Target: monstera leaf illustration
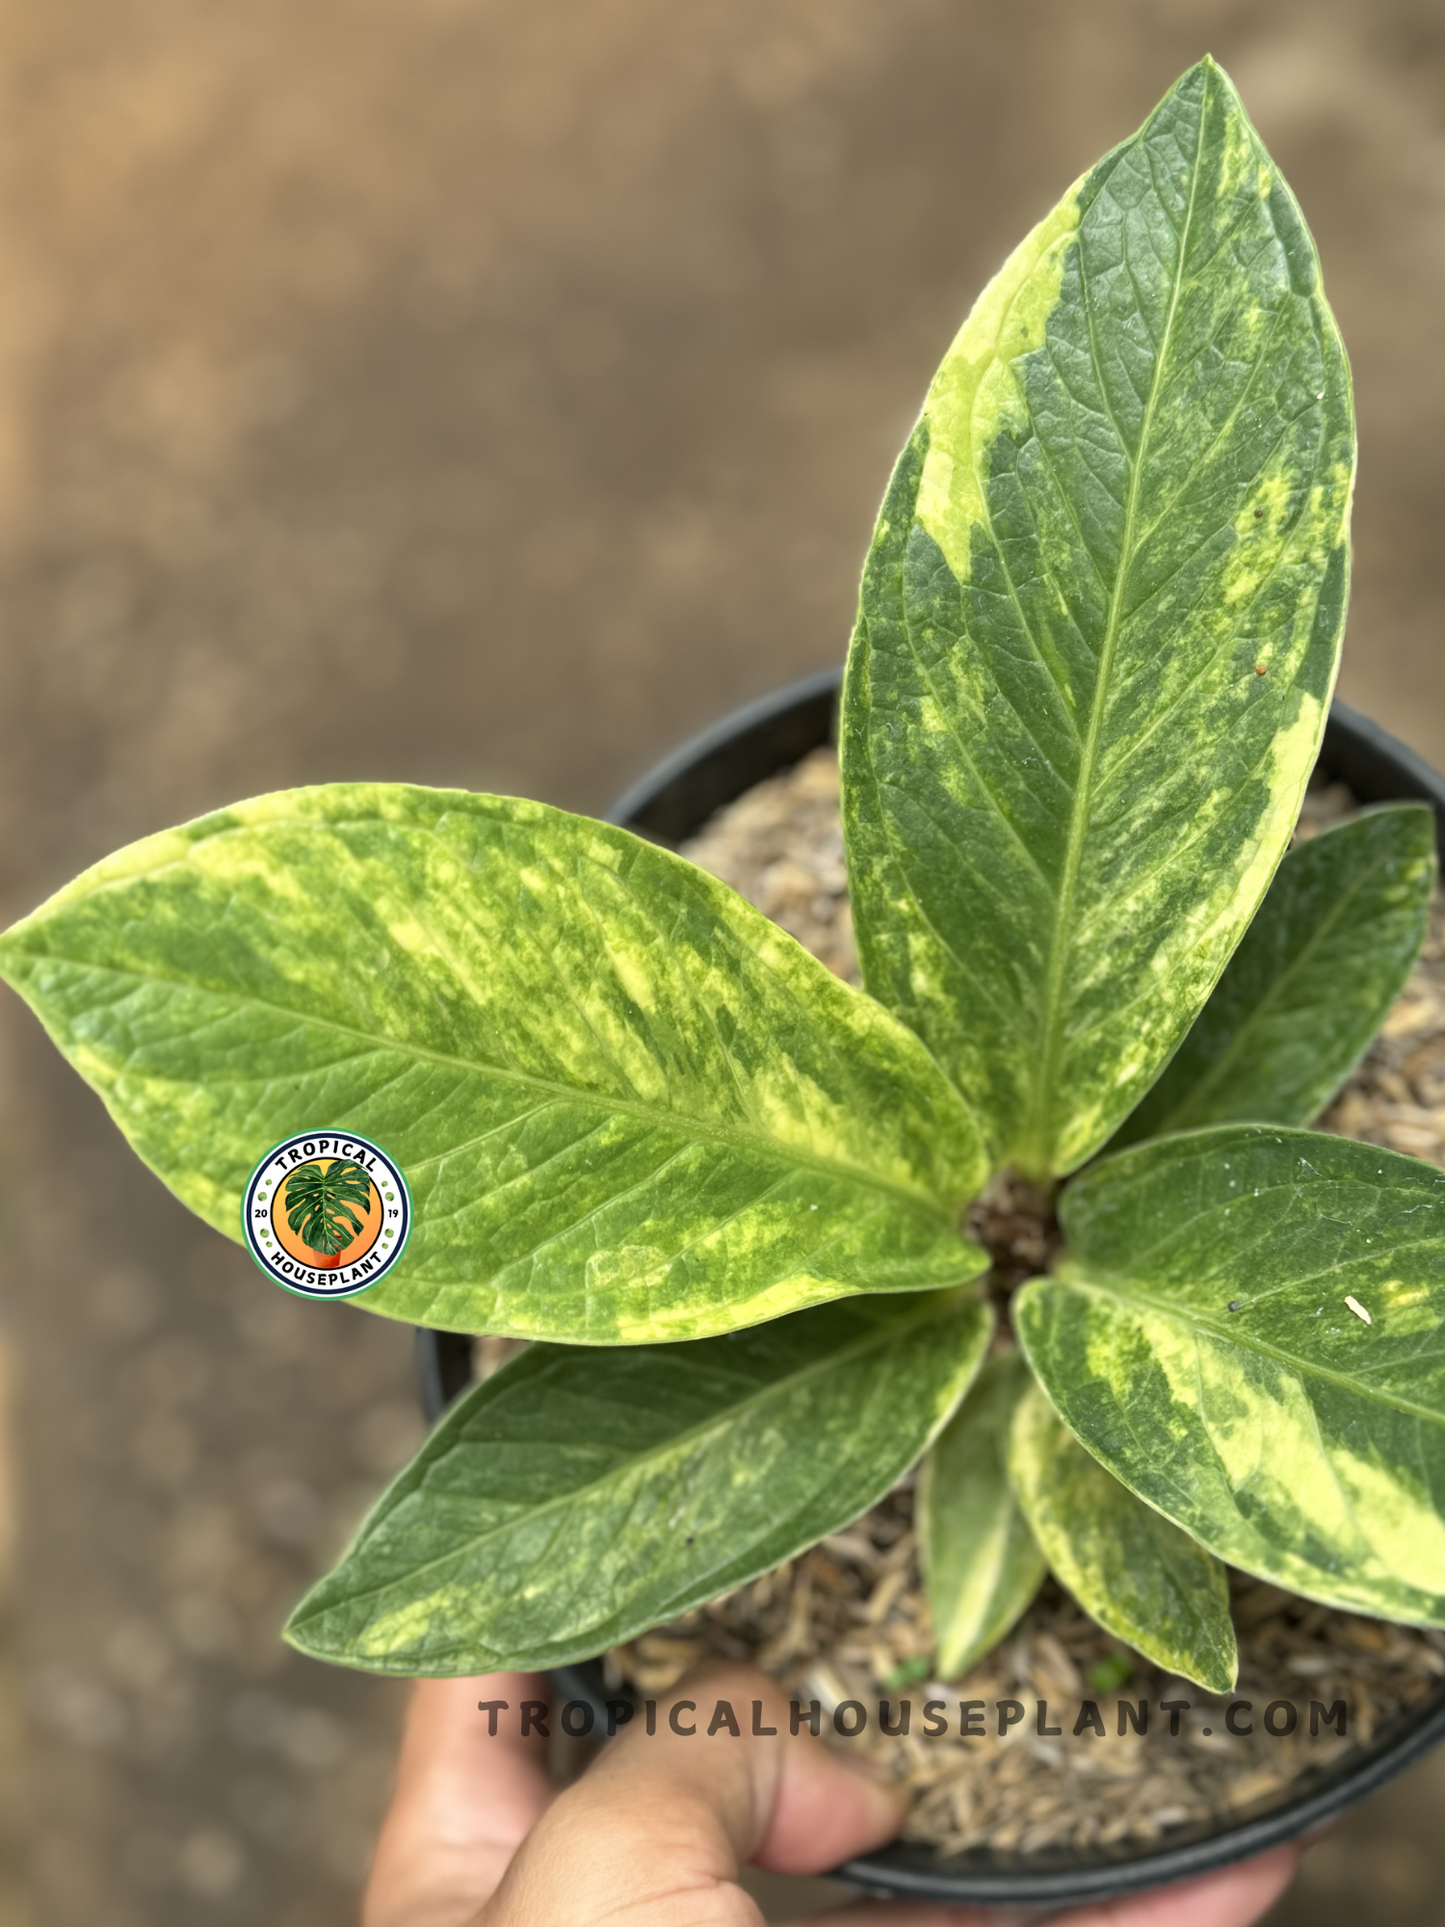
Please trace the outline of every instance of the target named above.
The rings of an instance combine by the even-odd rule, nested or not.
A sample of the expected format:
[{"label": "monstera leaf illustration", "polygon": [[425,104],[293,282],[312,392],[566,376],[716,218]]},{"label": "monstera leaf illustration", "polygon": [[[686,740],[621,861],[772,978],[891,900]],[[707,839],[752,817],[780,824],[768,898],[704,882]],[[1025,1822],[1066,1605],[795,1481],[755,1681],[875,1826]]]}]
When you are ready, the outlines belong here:
[{"label": "monstera leaf illustration", "polygon": [[289,1226],[309,1249],[333,1258],[361,1232],[364,1224],[350,1207],[356,1206],[363,1214],[371,1207],[371,1181],[361,1166],[350,1160],[337,1159],[325,1167],[316,1161],[303,1164],[290,1173],[285,1182],[285,1202]]}]

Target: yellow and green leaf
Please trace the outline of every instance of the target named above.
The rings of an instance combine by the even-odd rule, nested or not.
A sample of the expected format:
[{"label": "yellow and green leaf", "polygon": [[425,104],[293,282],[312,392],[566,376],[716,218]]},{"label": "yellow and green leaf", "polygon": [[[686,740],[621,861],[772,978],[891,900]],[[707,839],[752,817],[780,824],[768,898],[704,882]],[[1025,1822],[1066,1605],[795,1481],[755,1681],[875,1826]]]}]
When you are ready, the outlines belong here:
[{"label": "yellow and green leaf", "polygon": [[1012,1301],[1015,1329],[1041,1382],[1071,1429],[1110,1473],[1224,1560],[1316,1600],[1397,1620],[1445,1626],[1445,1171],[1398,1154],[1335,1136],[1257,1126],[1225,1126],[1149,1142],[1102,1162],[1067,1189],[1061,1210],[1070,1253],[1057,1278],[1032,1281]]},{"label": "yellow and green leaf", "polygon": [[378,1505],[340,1565],[299,1604],[286,1630],[289,1641],[313,1656],[380,1672],[441,1676],[553,1665],[592,1655],[750,1580],[848,1523],[893,1485],[945,1422],[974,1375],[988,1342],[993,1315],[975,1296],[961,1292],[843,1302],[728,1336],[682,1345],[600,1351],[536,1344],[458,1402]]},{"label": "yellow and green leaf", "polygon": [[888,491],[868,560],[845,686],[841,745],[851,884],[865,983],[922,1036],[980,1115],[993,1158],[1036,1176],[1070,1171],[1097,1150],[1144,1094],[1195,1018],[1262,898],[1286,845],[1318,746],[1337,665],[1346,596],[1354,434],[1348,370],[1305,223],[1223,72],[1208,59],[1183,76],[1143,128],[1087,174],[1021,245],[981,297],[944,361]]},{"label": "yellow and green leaf", "polygon": [[1009,1473],[1020,1505],[1057,1579],[1101,1626],[1165,1670],[1215,1693],[1228,1693],[1240,1669],[1229,1611],[1229,1580],[1222,1565],[1179,1528],[1139,1501],[1085,1451],[1034,1383],[1018,1404],[1009,1436]]},{"label": "yellow and green leaf", "polygon": [[1018,1505],[1006,1471],[1008,1434],[1015,1408],[1034,1381],[1022,1355],[1010,1351],[989,1358],[961,1406],[923,1461],[917,1491],[917,1530],[934,1628],[936,1677],[959,1678],[998,1643],[1030,1604],[1047,1570],[1046,1561]]},{"label": "yellow and green leaf", "polygon": [[338,785],[262,797],[137,844],[96,866],[0,939],[0,972],[29,1002],[150,1167],[207,1222],[236,1238],[243,1188],[254,1165],[277,1140],[298,1130],[353,1129],[380,1143],[401,1165],[413,1196],[414,1228],[404,1260],[358,1303],[391,1316],[450,1329],[607,1344],[676,1340],[726,1331],[847,1294],[950,1286],[980,1272],[987,1259],[958,1234],[958,1213],[983,1174],[979,1134],[965,1105],[913,1035],[709,875],[625,831],[530,802],[390,785]]},{"label": "yellow and green leaf", "polygon": [[1371,811],[1298,845],[1283,862],[1257,915],[1190,1032],[1163,1074],[1115,1136],[1111,1149],[1164,1133],[1233,1121],[1306,1124],[1324,1108],[1371,1042],[1412,968],[1426,933],[1435,868],[1435,813],[1426,805],[1404,804]]}]

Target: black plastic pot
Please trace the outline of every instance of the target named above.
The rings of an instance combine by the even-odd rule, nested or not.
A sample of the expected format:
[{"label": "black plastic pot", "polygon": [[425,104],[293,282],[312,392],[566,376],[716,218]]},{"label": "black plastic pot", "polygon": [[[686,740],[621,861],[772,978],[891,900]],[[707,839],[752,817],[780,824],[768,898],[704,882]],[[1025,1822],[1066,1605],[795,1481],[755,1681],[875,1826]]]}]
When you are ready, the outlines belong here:
[{"label": "black plastic pot", "polygon": [[[1378,1787],[1445,1737],[1444,1685],[1422,1705],[1378,1730],[1371,1744],[1338,1765],[1302,1777],[1285,1800],[1242,1813],[1226,1822],[1178,1829],[1150,1846],[1047,1850],[1029,1854],[981,1849],[943,1860],[927,1846],[899,1842],[836,1869],[837,1876],[881,1897],[959,1904],[1058,1905],[1100,1898],[1183,1879],[1252,1855],[1317,1827]],[[696,833],[716,809],[832,738],[841,671],[829,669],[745,708],[679,750],[618,800],[609,819],[657,840],[675,843]],[[1427,800],[1436,811],[1439,841],[1445,854],[1445,779],[1370,720],[1336,702],[1328,720],[1319,766],[1365,803],[1407,799]],[[471,1339],[423,1329],[418,1335],[423,1397],[431,1421],[470,1381]],[[590,1703],[605,1729],[601,1666],[593,1662],[557,1669],[554,1679],[563,1696]]]}]

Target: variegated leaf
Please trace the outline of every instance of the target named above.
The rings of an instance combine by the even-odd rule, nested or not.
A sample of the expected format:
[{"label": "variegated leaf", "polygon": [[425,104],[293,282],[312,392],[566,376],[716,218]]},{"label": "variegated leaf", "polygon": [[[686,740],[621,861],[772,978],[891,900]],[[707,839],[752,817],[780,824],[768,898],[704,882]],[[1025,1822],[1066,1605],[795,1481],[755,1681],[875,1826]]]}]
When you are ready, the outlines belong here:
[{"label": "variegated leaf", "polygon": [[1144,1144],[1098,1165],[1066,1191],[1062,1213],[1070,1254],[1057,1279],[1031,1281],[1012,1301],[1015,1329],[1050,1397],[1083,1443],[1119,1479],[1225,1560],[1312,1598],[1393,1619],[1445,1626],[1445,1171],[1398,1154],[1330,1135],[1229,1125]]},{"label": "variegated leaf", "polygon": [[1099,1624],[1165,1669],[1218,1694],[1232,1690],[1237,1676],[1237,1653],[1225,1569],[1205,1549],[1122,1486],[1072,1436],[1035,1383],[1017,1408],[1010,1435],[1009,1470],[1018,1499],[1056,1577]]},{"label": "variegated leaf", "polygon": [[298,1130],[349,1129],[372,1137],[400,1163],[413,1193],[414,1232],[402,1263],[357,1304],[432,1326],[599,1343],[657,1342],[723,1331],[846,1294],[950,1285],[979,1272],[986,1260],[958,1234],[958,1208],[982,1175],[978,1132],[955,1092],[912,1034],[709,875],[626,832],[533,803],[397,786],[341,785],[266,796],[132,846],[97,866],[0,939],[0,971],[28,1000],[147,1162],[199,1215],[234,1238],[247,1175],[275,1141]]},{"label": "variegated leaf", "polygon": [[1426,932],[1435,867],[1435,813],[1426,805],[1406,804],[1375,810],[1302,842],[1284,860],[1255,919],[1199,1017],[1160,1079],[1117,1133],[1111,1149],[1164,1133],[1232,1120],[1306,1124],[1322,1110],[1368,1046],[1409,974]]},{"label": "variegated leaf", "polygon": [[981,297],[941,367],[887,495],[870,554],[845,686],[842,751],[851,886],[866,985],[923,1036],[980,1114],[994,1156],[1034,1176],[1071,1170],[1099,1148],[1148,1087],[1195,1017],[1254,912],[1283,853],[1324,725],[1345,609],[1354,436],[1348,371],[1303,219],[1222,72],[1208,59],[1185,75],[1140,132],[1101,161],[1022,244]]},{"label": "variegated leaf", "polygon": [[685,1345],[601,1351],[535,1345],[459,1401],[381,1501],[341,1563],[295,1610],[286,1637],[310,1655],[380,1672],[442,1676],[567,1663],[633,1637],[753,1578],[851,1521],[893,1485],[948,1417],[976,1370],[992,1329],[992,1314],[974,1295],[951,1293],[842,1302],[741,1333]]},{"label": "variegated leaf", "polygon": [[1047,1570],[1046,1561],[1017,1504],[1006,1470],[1008,1431],[1017,1403],[1035,1381],[1020,1353],[1008,1351],[988,1359],[965,1400],[923,1462],[917,1489],[917,1528],[935,1635],[935,1668],[939,1679],[959,1678],[998,1643],[1030,1603]]}]

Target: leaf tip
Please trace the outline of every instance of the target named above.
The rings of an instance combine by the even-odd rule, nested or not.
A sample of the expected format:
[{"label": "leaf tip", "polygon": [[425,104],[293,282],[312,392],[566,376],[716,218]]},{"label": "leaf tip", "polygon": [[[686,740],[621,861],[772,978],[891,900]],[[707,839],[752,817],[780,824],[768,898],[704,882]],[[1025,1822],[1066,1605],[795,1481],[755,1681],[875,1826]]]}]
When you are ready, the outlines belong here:
[{"label": "leaf tip", "polygon": [[324,1662],[334,1661],[336,1656],[311,1636],[300,1617],[304,1600],[291,1614],[281,1628],[281,1638],[291,1648],[309,1658]]},{"label": "leaf tip", "polygon": [[1199,1682],[1208,1691],[1221,1695],[1234,1693],[1238,1685],[1239,1665],[1237,1649],[1231,1652],[1229,1665],[1208,1669],[1208,1676]]}]

